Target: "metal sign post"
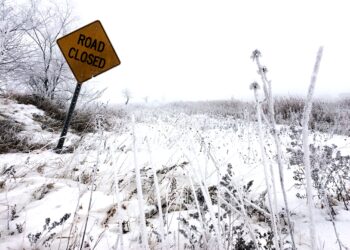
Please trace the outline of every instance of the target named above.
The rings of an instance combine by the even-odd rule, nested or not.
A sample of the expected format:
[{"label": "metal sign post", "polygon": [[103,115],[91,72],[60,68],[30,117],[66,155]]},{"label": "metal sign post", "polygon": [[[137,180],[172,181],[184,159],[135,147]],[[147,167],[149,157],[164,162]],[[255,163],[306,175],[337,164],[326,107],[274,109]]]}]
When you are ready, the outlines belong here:
[{"label": "metal sign post", "polygon": [[60,137],[59,141],[55,150],[56,152],[60,153],[62,150],[64,143],[72,117],[75,107],[77,102],[81,87],[82,84],[78,83],[77,82],[76,86],[72,100],[66,117],[64,122],[64,126],[61,134]]},{"label": "metal sign post", "polygon": [[57,40],[58,45],[61,51],[73,73],[77,81],[77,83],[73,97],[69,109],[68,113],[65,119],[64,126],[57,146],[55,150],[56,152],[61,153],[73,113],[80,91],[82,83],[119,65],[120,61],[103,27],[100,21],[97,20]]}]

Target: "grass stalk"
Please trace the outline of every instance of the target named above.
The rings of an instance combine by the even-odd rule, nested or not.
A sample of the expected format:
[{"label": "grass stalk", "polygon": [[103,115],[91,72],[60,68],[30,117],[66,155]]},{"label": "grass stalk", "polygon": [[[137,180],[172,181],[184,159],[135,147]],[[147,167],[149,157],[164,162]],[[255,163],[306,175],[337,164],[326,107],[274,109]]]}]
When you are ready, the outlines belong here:
[{"label": "grass stalk", "polygon": [[[91,210],[92,204],[92,200],[94,188],[94,184],[96,179],[97,171],[97,167],[99,166],[100,162],[100,157],[99,157],[101,153],[101,143],[100,143],[97,152],[97,158],[96,162],[93,167],[92,174],[92,178],[90,188],[90,194],[88,207],[87,214],[86,218],[81,242],[80,246],[80,250],[82,250],[84,245],[84,241],[86,233],[88,222]],[[100,142],[103,142],[102,141],[102,132],[101,128],[99,128],[100,132]]]},{"label": "grass stalk", "polygon": [[[265,180],[266,188],[267,186],[268,201],[271,212],[271,225],[274,235],[273,241],[276,249],[279,250],[282,246],[280,230],[277,227],[276,219],[277,207],[276,201],[277,199],[276,189],[274,187],[274,197],[272,194],[270,184],[271,180],[274,186],[275,180],[273,179],[271,175],[270,177],[267,168],[267,162],[265,150],[264,145],[261,114],[261,109],[260,104],[258,98],[257,87],[258,85],[253,83],[252,86],[254,91],[254,95],[256,103],[257,114],[258,122],[258,126],[259,142],[264,170]],[[275,206],[273,206],[272,201],[273,197],[275,198],[274,199]],[[273,171],[272,168],[269,170]]]},{"label": "grass stalk", "polygon": [[153,172],[155,189],[156,193],[158,209],[159,217],[160,233],[162,244],[161,242],[162,246],[161,249],[169,249],[168,244],[165,238],[165,232],[163,216],[162,207],[161,197],[160,192],[159,183],[157,175],[155,166],[153,161],[152,154],[149,143],[148,139],[146,139],[148,152],[150,159],[150,164]]},{"label": "grass stalk", "polygon": [[[208,208],[209,214],[213,222],[214,230],[215,230],[216,234],[217,246],[215,246],[219,249],[222,249],[223,247],[220,230],[217,223],[214,222],[216,220],[215,213],[214,211],[212,202],[209,194],[207,184],[206,186],[206,181],[203,175],[200,170],[199,165],[200,167],[199,161],[196,154],[194,154],[195,159],[197,164],[197,168],[195,168],[191,162],[192,161],[189,161],[194,170],[198,170],[197,171],[196,175],[200,178],[197,182],[202,192],[203,196]],[[194,152],[193,146],[192,144],[192,149]]]},{"label": "grass stalk", "polygon": [[119,230],[118,240],[116,241],[114,246],[113,249],[118,249],[119,238],[120,240],[120,249],[123,250],[124,250],[123,233],[121,213],[122,208],[121,203],[119,185],[119,180],[118,175],[115,170],[115,190],[116,194],[117,210],[118,216],[117,214]]},{"label": "grass stalk", "polygon": [[205,245],[208,246],[208,241],[206,235],[207,230],[206,225],[203,218],[199,202],[197,197],[196,192],[193,181],[192,177],[189,172],[190,171],[186,171],[186,174],[189,180],[192,191],[193,195],[194,193],[194,198],[197,210],[199,216],[199,220],[201,224],[202,228],[204,232],[203,235],[205,237],[203,237]]},{"label": "grass stalk", "polygon": [[142,248],[146,250],[149,248],[148,245],[147,229],[146,227],[144,209],[144,202],[142,188],[142,182],[141,178],[140,169],[137,161],[136,146],[135,122],[135,118],[133,114],[132,119],[132,124],[133,152],[134,164],[136,177],[137,193],[138,203],[140,216],[139,216],[142,244]]},{"label": "grass stalk", "polygon": [[267,68],[261,65],[260,60],[261,53],[257,49],[253,53],[252,58],[256,61],[259,73],[261,77],[263,84],[263,88],[266,100],[268,104],[268,112],[270,120],[271,127],[271,131],[274,141],[276,147],[277,159],[278,171],[279,169],[280,184],[282,192],[288,224],[289,233],[291,238],[292,245],[292,249],[295,250],[296,246],[294,236],[294,232],[292,222],[290,217],[290,213],[287,196],[285,187],[284,172],[282,158],[282,152],[281,143],[277,131],[277,126],[275,118],[274,107],[274,101],[272,93],[271,81],[266,78]]}]

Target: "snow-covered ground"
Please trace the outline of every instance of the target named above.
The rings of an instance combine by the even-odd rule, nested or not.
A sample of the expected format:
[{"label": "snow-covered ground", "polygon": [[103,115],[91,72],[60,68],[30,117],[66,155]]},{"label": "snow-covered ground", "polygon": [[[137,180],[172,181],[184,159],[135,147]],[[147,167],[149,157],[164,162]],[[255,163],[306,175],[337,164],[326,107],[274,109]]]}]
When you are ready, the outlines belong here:
[{"label": "snow-covered ground", "polygon": [[[12,153],[0,155],[0,249],[66,249],[68,245],[75,249],[95,249],[140,249],[140,233],[139,207],[137,197],[137,184],[135,180],[135,163],[141,170],[143,193],[143,202],[145,209],[148,243],[150,249],[183,249],[188,242],[182,231],[189,234],[190,229],[182,219],[191,220],[190,225],[204,226],[197,220],[189,219],[189,214],[200,210],[190,194],[190,190],[218,187],[223,176],[229,172],[235,186],[242,191],[249,182],[253,181],[251,188],[244,195],[245,199],[256,202],[266,189],[257,132],[256,123],[228,118],[215,118],[204,115],[190,115],[156,111],[151,115],[147,112],[129,111],[134,113],[136,122],[134,132],[130,121],[124,133],[100,131],[94,134],[87,134],[81,139],[73,133],[68,134],[67,145],[80,140],[79,145],[73,153],[57,154],[46,148],[28,153]],[[298,249],[310,249],[307,207],[306,200],[297,198],[296,194],[302,192],[295,184],[294,175],[295,167],[289,162],[290,152],[286,149],[298,147],[295,129],[280,125],[280,134],[284,151],[284,166],[289,205]],[[20,134],[31,141],[51,145],[56,145],[59,134],[43,130],[38,122],[33,120],[33,114],[43,115],[43,112],[30,105],[22,105],[10,100],[0,99],[0,113],[12,118],[24,125],[26,129]],[[320,249],[339,249],[332,223],[326,211],[315,199],[315,213],[317,236]],[[336,212],[335,221],[336,229],[343,246],[350,247],[350,212],[339,202],[334,201],[333,207]],[[350,155],[350,138],[317,133],[310,136],[311,141],[318,146],[337,145],[343,156]],[[166,239],[164,245],[159,243],[161,231],[153,171],[156,171],[159,185]],[[274,158],[275,147],[272,139],[266,129],[265,140],[266,151],[277,176],[278,172]],[[244,223],[251,225],[255,232],[265,232],[269,230],[268,221],[257,220],[255,216],[249,216],[249,221]],[[278,210],[283,211],[284,204],[277,178]],[[210,210],[221,213],[215,201],[203,216],[210,216]],[[286,250],[290,246],[288,234],[284,232],[282,235]],[[268,238],[264,236],[256,239],[259,243],[265,244]],[[133,145],[133,133],[136,138],[135,149]],[[202,218],[209,223],[214,218]],[[231,223],[240,223],[239,217]],[[214,230],[220,230],[214,222]],[[206,235],[210,247],[210,236]],[[207,202],[198,201],[201,206]],[[242,236],[249,240],[249,234]],[[225,246],[215,245],[220,249]]]}]

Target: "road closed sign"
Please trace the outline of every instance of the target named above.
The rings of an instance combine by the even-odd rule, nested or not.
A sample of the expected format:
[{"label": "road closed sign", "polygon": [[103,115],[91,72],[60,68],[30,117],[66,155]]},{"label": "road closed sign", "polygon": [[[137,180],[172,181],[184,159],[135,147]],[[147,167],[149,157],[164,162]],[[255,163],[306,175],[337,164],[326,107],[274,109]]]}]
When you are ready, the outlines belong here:
[{"label": "road closed sign", "polygon": [[78,83],[82,83],[120,64],[120,61],[104,29],[100,21],[95,21],[57,40],[58,45],[72,71]]}]

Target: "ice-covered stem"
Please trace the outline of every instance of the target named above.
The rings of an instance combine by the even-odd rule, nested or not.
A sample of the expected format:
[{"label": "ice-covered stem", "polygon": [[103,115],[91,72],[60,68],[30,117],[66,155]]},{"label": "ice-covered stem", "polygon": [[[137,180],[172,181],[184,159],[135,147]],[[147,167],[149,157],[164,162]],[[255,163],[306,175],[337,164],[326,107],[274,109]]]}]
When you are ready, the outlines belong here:
[{"label": "ice-covered stem", "polygon": [[[259,249],[259,244],[257,243],[253,228],[252,227],[247,212],[245,208],[245,202],[249,204],[243,196],[241,186],[237,185],[236,184],[232,178],[231,181],[232,186],[236,187],[238,198],[237,198],[232,194],[232,190],[226,189],[228,188],[224,186],[220,186],[232,199],[239,207],[239,208],[226,201],[227,200],[219,195],[218,194],[218,199],[221,199],[223,203],[227,205],[234,211],[239,214],[242,218],[246,227],[247,227],[250,236],[255,248],[253,249]],[[271,218],[270,214],[266,215]]]},{"label": "ice-covered stem", "polygon": [[[218,200],[226,200],[222,198],[221,199],[220,191],[219,187],[225,190],[233,199],[240,207],[242,218],[243,216],[244,223],[247,227],[252,240],[255,247],[255,249],[259,249],[258,244],[255,237],[253,229],[249,221],[249,218],[246,211],[244,201],[245,203],[242,192],[241,187],[240,188],[237,184],[238,195],[239,201],[231,193],[226,187],[220,185],[220,186],[218,186]],[[219,178],[221,179],[219,167],[219,165],[212,154],[211,153],[209,149],[208,151],[208,155],[209,157],[212,161],[218,173]],[[233,181],[234,180],[231,181],[233,186],[236,186],[236,185]],[[228,202],[223,202],[226,203]]]},{"label": "ice-covered stem", "polygon": [[120,196],[119,183],[119,179],[116,170],[114,170],[115,188],[116,195],[117,209],[117,218],[119,226],[119,234],[117,239],[114,245],[113,250],[117,250],[118,248],[119,240],[120,238],[120,250],[124,250],[123,233],[122,218],[121,214],[122,208]]},{"label": "ice-covered stem", "polygon": [[[189,172],[187,172],[195,178],[192,179],[196,179],[195,177],[197,177],[197,181],[203,195],[206,206],[207,204],[209,214],[213,222],[214,229],[216,233],[217,244],[217,249],[222,249],[223,247],[221,234],[220,229],[218,226],[218,224],[214,223],[216,217],[215,216],[214,207],[211,200],[208,190],[208,185],[207,187],[206,181],[203,175],[200,170],[200,164],[198,158],[196,154],[194,154],[195,161],[197,167],[195,168],[191,160],[189,158],[190,165],[193,169],[193,171]],[[192,148],[193,152],[195,152],[193,148],[193,145]]]},{"label": "ice-covered stem", "polygon": [[98,147],[97,154],[96,162],[93,166],[92,172],[91,176],[92,176],[91,180],[90,189],[90,194],[88,207],[87,214],[86,218],[80,246],[80,250],[82,250],[84,245],[84,241],[86,233],[88,222],[91,210],[92,204],[92,200],[94,188],[93,188],[95,183],[97,171],[97,166],[99,166],[100,162],[101,149],[102,139],[103,132],[100,126],[99,121],[97,125],[100,135],[100,142]]},{"label": "ice-covered stem", "polygon": [[146,139],[148,152],[149,154],[150,160],[150,164],[153,172],[155,188],[156,193],[157,201],[159,216],[160,234],[162,245],[161,249],[168,249],[168,245],[166,240],[165,239],[165,232],[163,216],[161,199],[160,192],[159,184],[156,170],[155,166],[153,162],[152,154],[148,140],[149,139]]},{"label": "ice-covered stem", "polygon": [[[256,105],[257,116],[258,122],[258,127],[259,141],[262,158],[263,167],[264,167],[265,182],[267,189],[268,197],[268,201],[271,212],[271,219],[272,229],[275,237],[273,239],[274,244],[276,249],[279,250],[281,245],[281,239],[280,230],[277,229],[276,217],[275,217],[277,210],[277,206],[274,207],[272,204],[272,194],[270,184],[271,177],[269,176],[267,168],[267,161],[264,147],[263,132],[262,127],[261,110],[260,103],[258,99],[258,90],[260,87],[257,82],[253,82],[250,86],[250,90],[251,88],[254,92],[254,94]],[[274,190],[274,196],[275,204],[277,199],[276,194],[276,190]],[[272,178],[272,182],[274,183],[275,182],[274,178]]]},{"label": "ice-covered stem", "polygon": [[340,239],[339,233],[338,233],[335,222],[334,217],[333,215],[330,207],[328,198],[324,189],[324,187],[322,183],[321,185],[321,190],[325,206],[326,206],[327,212],[329,214],[331,223],[332,223],[333,228],[337,241],[339,248],[339,250],[342,250],[343,248],[347,250],[349,249],[344,245]]},{"label": "ice-covered stem", "polygon": [[323,47],[320,47],[318,51],[312,75],[304,108],[303,117],[303,142],[304,160],[306,183],[306,191],[308,204],[308,208],[310,223],[309,229],[310,233],[311,243],[311,247],[313,250],[316,249],[316,231],[313,213],[313,205],[312,182],[310,160],[309,142],[308,137],[309,136],[308,125],[310,118],[311,111],[312,107],[312,100],[314,92],[316,80],[319,69],[320,62],[322,57]]},{"label": "ice-covered stem", "polygon": [[292,250],[296,249],[294,237],[293,227],[291,221],[289,208],[288,203],[287,196],[284,183],[284,176],[282,158],[282,154],[281,143],[277,131],[277,125],[275,119],[274,109],[274,105],[272,93],[271,82],[266,78],[267,68],[261,65],[260,60],[261,52],[258,50],[254,50],[251,57],[256,63],[258,68],[258,73],[260,74],[263,85],[264,94],[268,104],[268,108],[271,128],[271,132],[273,136],[276,147],[277,155],[277,162],[279,173],[280,178],[280,182],[285,208],[289,231],[291,239],[292,245]]},{"label": "ice-covered stem", "polygon": [[204,246],[208,246],[208,242],[207,237],[206,235],[207,231],[206,225],[203,218],[200,205],[197,197],[196,192],[192,178],[188,170],[186,168],[186,176],[188,177],[190,184],[191,189],[193,194],[194,194],[194,198],[197,210],[199,216],[199,220],[200,222],[204,233],[203,234]]},{"label": "ice-covered stem", "polygon": [[145,222],[144,206],[144,202],[142,190],[142,184],[140,171],[137,160],[136,147],[135,123],[135,118],[133,114],[132,116],[132,128],[133,148],[134,164],[136,177],[137,193],[139,209],[140,217],[139,215],[140,222],[140,226],[142,242],[142,248],[146,250],[147,248],[148,250],[147,230]]},{"label": "ice-covered stem", "polygon": [[211,200],[208,190],[207,186],[204,181],[204,180],[198,182],[199,186],[204,198],[204,200],[208,208],[209,214],[213,222],[214,229],[216,233],[217,243],[217,249],[222,249],[223,246],[222,241],[220,230],[218,226],[215,222],[215,216],[214,207]]}]

